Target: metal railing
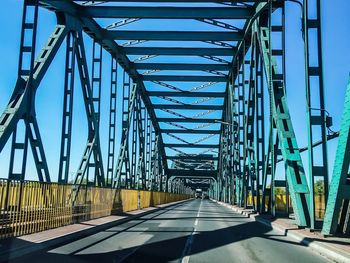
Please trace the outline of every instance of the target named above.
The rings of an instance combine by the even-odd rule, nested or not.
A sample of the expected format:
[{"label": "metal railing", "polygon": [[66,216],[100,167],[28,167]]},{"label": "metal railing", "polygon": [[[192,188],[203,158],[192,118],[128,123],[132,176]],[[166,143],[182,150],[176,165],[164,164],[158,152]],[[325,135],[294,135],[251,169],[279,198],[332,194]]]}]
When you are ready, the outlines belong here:
[{"label": "metal railing", "polygon": [[139,209],[166,203],[178,201],[190,198],[190,195],[122,189],[116,189],[85,186],[81,187],[74,204],[71,197],[75,189],[74,185],[67,184],[49,183],[33,181],[18,181],[14,180],[0,179],[0,239],[29,234],[79,222],[120,213]]}]

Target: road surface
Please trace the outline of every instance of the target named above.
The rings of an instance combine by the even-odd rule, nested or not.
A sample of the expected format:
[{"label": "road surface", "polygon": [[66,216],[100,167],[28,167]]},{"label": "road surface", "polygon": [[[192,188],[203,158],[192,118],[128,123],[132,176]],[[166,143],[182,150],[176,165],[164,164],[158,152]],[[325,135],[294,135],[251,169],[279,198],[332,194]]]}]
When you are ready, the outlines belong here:
[{"label": "road surface", "polygon": [[67,263],[90,262],[112,263],[123,262],[202,262],[214,263],[219,262],[263,262],[274,263],[291,262],[304,263],[313,262],[317,263],[328,262],[325,258],[315,253],[310,249],[276,231],[234,212],[228,208],[222,206],[212,201],[196,199],[162,210],[147,215],[84,238],[47,251],[43,251],[17,259],[11,262],[24,263],[32,262],[45,263]]}]

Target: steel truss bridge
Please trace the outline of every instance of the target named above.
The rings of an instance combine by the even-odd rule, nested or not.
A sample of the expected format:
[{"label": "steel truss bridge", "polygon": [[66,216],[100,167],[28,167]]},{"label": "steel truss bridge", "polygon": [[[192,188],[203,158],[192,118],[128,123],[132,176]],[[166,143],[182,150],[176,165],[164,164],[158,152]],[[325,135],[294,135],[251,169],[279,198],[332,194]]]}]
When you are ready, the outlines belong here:
[{"label": "steel truss bridge", "polygon": [[[91,186],[188,193],[199,187],[208,190],[212,198],[243,207],[251,207],[258,212],[276,214],[275,190],[284,187],[287,198],[286,214],[293,212],[297,226],[323,230],[323,234],[350,233],[349,211],[350,187],[349,165],[350,155],[350,85],[347,89],[340,132],[330,132],[332,121],[325,108],[322,60],[320,1],[291,1],[301,6],[305,55],[307,126],[308,145],[302,149],[298,144],[290,115],[286,85],[285,6],[288,1],[248,0],[216,1],[176,0],[157,1],[119,0],[94,1],[70,0],[24,0],[17,82],[7,106],[0,118],[0,152],[7,143],[11,145],[8,181],[26,181],[27,154],[32,151],[39,182],[51,183],[50,165],[45,154],[46,145],[42,141],[36,112],[44,110],[35,107],[36,93],[42,80],[47,73],[61,46],[65,46],[66,57],[63,89],[62,127],[58,179],[59,184],[68,184],[72,146],[73,105],[76,100],[84,101],[88,133],[86,145],[74,178],[74,190],[70,198],[74,201],[83,187]],[[38,11],[41,7],[57,15],[57,26],[36,58],[38,21]],[[106,80],[101,67],[109,68],[110,78],[108,127],[100,126],[101,96],[101,83]],[[315,217],[315,182],[320,179],[324,181],[325,216],[320,219]],[[327,141],[337,137],[339,141],[331,181],[328,169]],[[93,44],[92,61],[87,60],[86,42],[91,40]],[[283,180],[276,176],[277,163],[284,163]],[[127,30],[133,25],[144,24],[153,30]],[[100,134],[101,129],[108,129],[108,142],[101,141]],[[308,168],[302,163],[301,154],[305,150],[308,154]],[[198,24],[197,29],[189,31],[186,24],[190,20]],[[168,22],[182,29],[164,30]],[[83,98],[77,98],[74,93],[79,87]],[[316,35],[313,45],[309,44],[311,34]],[[116,124],[117,116],[122,117],[122,126]],[[102,151],[102,143],[107,143],[107,154]],[[111,58],[109,64],[104,60],[107,52]],[[79,76],[79,85],[74,83],[75,74]],[[116,141],[116,134],[120,134],[121,141]]]}]

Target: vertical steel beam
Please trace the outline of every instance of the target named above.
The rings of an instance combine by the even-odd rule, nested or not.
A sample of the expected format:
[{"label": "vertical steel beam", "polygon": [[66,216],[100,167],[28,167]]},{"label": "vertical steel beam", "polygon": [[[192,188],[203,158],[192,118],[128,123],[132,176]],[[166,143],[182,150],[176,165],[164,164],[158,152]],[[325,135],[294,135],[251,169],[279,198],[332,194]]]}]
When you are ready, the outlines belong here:
[{"label": "vertical steel beam", "polygon": [[[246,121],[245,116],[246,103],[245,94],[246,93],[245,88],[246,83],[245,78],[244,56],[243,53],[237,61],[238,65],[239,72],[238,83],[238,99],[239,129],[240,163],[241,178],[240,179],[240,197],[239,206],[243,206],[246,207],[247,195],[246,169],[245,158],[244,156],[246,151],[245,146],[245,136],[244,132],[245,122]],[[243,50],[245,50],[245,40],[243,43]],[[241,64],[243,65],[239,70]]]},{"label": "vertical steel beam", "polygon": [[152,148],[152,134],[150,118],[148,114],[148,112],[146,109],[146,124],[145,124],[147,128],[146,131],[146,150],[145,148],[146,154],[146,168],[147,172],[146,179],[146,184],[147,190],[150,190],[151,177],[151,173],[152,167],[151,169],[151,164],[152,152],[151,154]]},{"label": "vertical steel beam", "polygon": [[254,116],[255,122],[255,144],[254,146],[255,150],[255,154],[254,158],[256,163],[255,167],[257,199],[257,210],[261,212],[261,207],[265,205],[265,203],[261,203],[262,177],[263,179],[264,163],[265,139],[264,107],[264,90],[263,71],[262,64],[259,53],[259,48],[256,42],[254,46],[255,52],[255,66],[254,64],[255,72],[255,102],[254,100],[255,108]]},{"label": "vertical steel beam", "polygon": [[[21,31],[20,49],[18,69],[18,77],[28,80],[28,84],[32,85],[32,77],[36,44],[36,38],[38,15],[38,5],[37,1],[33,1],[25,0],[23,6],[22,24]],[[29,137],[28,132],[28,126],[25,119],[27,117],[23,117],[24,127],[19,134],[18,131],[19,126],[17,125],[13,132],[10,156],[9,173],[8,178],[16,180],[24,180],[26,167]],[[15,159],[20,159],[15,168]],[[44,181],[43,177],[39,177],[39,181]],[[33,92],[30,92],[30,97],[33,97]],[[26,39],[29,39],[29,43],[26,43]],[[19,173],[14,171],[16,170],[21,172]],[[30,112],[26,113],[30,115]],[[29,59],[25,59],[29,57]]]},{"label": "vertical steel beam", "polygon": [[244,163],[246,168],[247,180],[247,187],[250,183],[250,187],[252,200],[253,209],[257,210],[255,202],[255,198],[257,190],[256,183],[256,166],[255,153],[256,149],[254,147],[255,138],[254,134],[255,130],[254,124],[255,116],[255,101],[256,81],[255,76],[256,67],[255,56],[256,34],[253,32],[251,40],[251,57],[249,62],[249,76],[248,85],[247,108],[245,117],[244,136],[245,137],[244,144],[245,151],[244,154]]},{"label": "vertical steel beam", "polygon": [[[91,78],[91,82],[92,100],[94,105],[95,113],[95,117],[97,122],[96,133],[100,134],[99,133],[100,121],[100,105],[101,95],[102,73],[102,47],[93,39],[92,51],[92,55]],[[97,181],[99,176],[99,172],[96,168],[96,164],[94,158],[89,157],[89,160],[87,172],[87,183],[89,183],[89,174],[90,168],[94,169],[94,174],[93,185],[97,185]]]},{"label": "vertical steel beam", "polygon": [[59,164],[58,181],[60,183],[68,183],[69,171],[70,163],[71,141],[72,128],[73,112],[74,82],[75,60],[75,46],[74,44],[76,32],[72,31],[68,33],[66,43],[66,57],[65,66],[64,89],[63,111],[62,118],[62,122],[61,143]]},{"label": "vertical steel beam", "polygon": [[[133,113],[129,111],[129,106],[131,93],[130,88],[131,90],[131,81],[129,76],[124,70],[123,77],[123,100],[122,105],[123,117],[122,126],[123,130],[127,128],[129,116]],[[131,184],[130,159],[129,144],[130,140],[129,139],[129,134],[126,138],[126,150],[125,148],[126,153],[125,153],[124,157],[121,176],[119,180],[122,180],[122,176],[124,176],[124,187],[129,188],[131,188]],[[122,139],[122,144],[123,142],[123,137]]]},{"label": "vertical steel beam", "polygon": [[109,187],[112,183],[114,172],[115,148],[116,126],[117,103],[117,84],[118,78],[117,65],[117,61],[113,56],[111,59],[111,75],[110,96],[109,115],[108,138],[108,149],[107,164],[106,183]]},{"label": "vertical steel beam", "polygon": [[[326,114],[324,93],[323,78],[322,51],[321,22],[321,0],[312,1],[304,0],[303,6],[304,51],[305,63],[306,97],[307,124],[308,134],[309,186],[310,193],[309,198],[310,228],[313,229],[322,227],[316,224],[315,205],[315,178],[322,178],[324,185],[324,194],[325,204],[327,203],[329,178],[328,171],[327,146],[327,134],[326,130],[328,125],[330,125],[330,118]],[[320,135],[322,143],[317,149],[312,146],[314,137]],[[316,45],[310,45],[310,37],[316,35]],[[316,156],[321,161],[314,161]],[[319,218],[317,220],[323,220]]]},{"label": "vertical steel beam", "polygon": [[138,179],[138,189],[139,189],[145,190],[146,184],[146,165],[145,160],[146,162],[145,155],[145,129],[146,129],[144,125],[145,123],[145,109],[144,104],[143,106],[140,98],[139,99],[139,105],[137,115],[138,113],[138,124],[137,122],[138,128],[138,133],[139,131],[138,137],[139,145],[138,150],[139,154],[138,159],[137,172],[136,172]]}]

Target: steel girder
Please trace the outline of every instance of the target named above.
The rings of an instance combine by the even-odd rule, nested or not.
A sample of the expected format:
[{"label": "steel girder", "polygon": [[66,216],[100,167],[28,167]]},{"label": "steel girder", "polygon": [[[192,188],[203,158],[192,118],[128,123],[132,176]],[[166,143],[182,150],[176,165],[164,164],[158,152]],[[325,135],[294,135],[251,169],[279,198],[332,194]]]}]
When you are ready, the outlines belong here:
[{"label": "steel girder", "polygon": [[[284,10],[283,1],[268,2],[241,1],[237,6],[233,0],[230,7],[152,7],[108,6],[109,0],[105,6],[89,6],[76,4],[82,1],[39,0],[39,4],[58,13],[59,23],[53,36],[37,61],[32,58],[31,70],[20,68],[15,90],[7,109],[0,119],[0,151],[12,133],[14,139],[11,153],[10,178],[22,179],[26,158],[23,158],[21,176],[12,172],[14,156],[18,150],[26,149],[29,142],[32,147],[40,181],[50,180],[34,108],[35,91],[64,38],[68,35],[66,72],[65,77],[63,122],[59,172],[60,182],[67,183],[71,140],[73,85],[71,80],[74,75],[74,60],[68,59],[76,56],[84,94],[89,130],[87,147],[82,159],[76,182],[80,184],[89,166],[96,167],[95,181],[99,185],[120,185],[121,176],[124,172],[127,187],[138,187],[163,190],[165,179],[173,172],[182,172],[189,177],[192,170],[180,167],[195,167],[195,171],[211,171],[213,166],[218,176],[217,183],[210,188],[217,191],[216,196],[226,201],[246,206],[249,194],[252,198],[255,210],[264,210],[264,197],[270,196],[270,211],[274,213],[274,187],[283,186],[290,190],[298,225],[315,227],[313,200],[313,179],[316,174],[322,176],[326,184],[327,172],[326,129],[330,119],[325,114],[323,96],[319,1],[316,1],[317,16],[315,20],[308,17],[308,1],[304,0],[304,17],[308,108],[309,154],[311,183],[309,191],[296,141],[285,95],[284,65],[280,74],[274,61],[281,58],[284,64],[284,49],[283,36],[281,49],[272,49],[272,33],[284,34],[284,20],[277,26],[270,16],[276,10]],[[99,137],[99,96],[95,97],[92,92],[95,86],[100,90],[102,75],[93,76],[90,84],[82,39],[82,29],[91,36],[97,46],[101,46],[112,55],[112,76],[117,74],[117,63],[123,68],[134,84],[131,92],[127,97],[127,116],[124,120],[122,146],[116,166],[113,170],[114,151],[112,146],[108,147],[107,179],[104,178]],[[198,23],[206,23],[216,27],[225,28],[225,31],[148,31],[111,30],[126,24],[148,18],[165,19],[196,19]],[[338,183],[333,187],[332,203],[328,203],[325,233],[334,232],[335,220],[334,211],[340,209],[339,202],[348,205],[339,194],[345,172],[339,168],[344,165],[337,165]],[[270,132],[267,153],[263,159],[264,146],[263,77],[267,79],[271,104]],[[147,41],[201,41],[221,48],[179,47],[129,47]],[[199,64],[187,63],[139,63],[157,56],[199,56],[215,62]],[[111,82],[109,130],[109,144],[115,144],[115,104],[117,76]],[[315,126],[322,129],[322,166],[316,166],[313,157],[312,130]],[[207,135],[203,140],[220,134],[219,144],[190,143],[175,134]],[[152,75],[160,70],[204,71],[204,75]],[[206,148],[208,153],[219,146],[219,155],[187,154],[177,148]],[[285,161],[287,182],[275,180],[276,163],[281,160]],[[310,77],[318,79],[319,103],[311,104]],[[169,85],[167,81],[178,82],[209,82],[190,90]],[[95,19],[115,18],[128,18],[123,22],[103,29]],[[309,30],[316,30],[318,38],[317,49],[310,50],[308,43]],[[24,120],[26,129],[24,141],[17,140],[16,127],[19,120]],[[215,19],[246,19],[245,27],[239,28]],[[226,91],[197,92],[212,85],[214,83],[226,83]],[[320,59],[316,67],[310,66],[307,54],[313,52]],[[198,115],[186,116],[176,110],[208,110]],[[207,98],[224,98],[223,105],[205,104]],[[153,104],[150,97],[157,97],[169,101],[173,104]],[[34,54],[34,44],[31,48],[21,44],[21,56],[25,53]],[[163,133],[183,143],[163,143]],[[147,90],[150,81],[163,87],[161,91]],[[344,149],[339,154],[339,159],[346,167],[348,159]],[[103,61],[93,55],[93,67],[101,67]],[[203,117],[215,111],[222,113],[222,118]],[[201,129],[216,123],[221,125],[220,130]],[[165,147],[175,150],[176,156],[165,155]],[[159,114],[162,110],[177,117],[166,118]],[[204,98],[193,104],[183,102],[194,98]],[[160,128],[159,124],[174,126],[178,129]],[[172,161],[176,169],[167,169],[168,161]],[[319,108],[319,115],[310,114],[314,107]],[[24,23],[23,29],[36,28],[35,21],[31,27]],[[114,40],[128,40],[124,47]],[[204,124],[195,128],[185,126],[194,123]],[[129,56],[144,55],[131,62]],[[232,62],[227,61],[221,56],[232,56]],[[340,134],[343,141],[347,140],[345,132]],[[249,48],[251,60],[245,60]],[[261,191],[263,205],[259,205]],[[113,183],[109,181],[114,173]],[[175,1],[180,2],[200,2],[196,1]],[[164,87],[173,91],[163,91]],[[129,132],[133,138],[129,142]],[[271,180],[271,188],[266,187]],[[224,41],[238,42],[233,44]]]},{"label": "steel girder", "polygon": [[349,176],[350,152],[350,78],[349,80],[345,96],[345,103],[341,123],[339,139],[335,159],[328,200],[326,207],[324,221],[322,231],[323,234],[327,235],[339,233],[346,234],[350,234],[350,220],[349,216],[350,212],[349,206],[350,200],[350,187],[349,183],[350,174]]},{"label": "steel girder", "polygon": [[[21,174],[16,179],[24,179],[26,160],[27,142],[30,141],[36,165],[38,176],[40,181],[50,181],[50,177],[43,147],[35,115],[35,95],[39,85],[60,46],[67,34],[68,30],[67,26],[59,19],[59,23],[50,37],[47,43],[40,53],[37,59],[34,62],[34,45],[28,48],[23,45],[24,37],[24,29],[36,29],[36,25],[27,25],[26,14],[24,11],[22,29],[22,50],[30,53],[32,58],[31,60],[33,65],[27,70],[20,69],[15,88],[7,107],[0,118],[0,151],[3,149],[10,136],[13,135],[13,139],[14,147],[11,154],[11,159],[14,159],[15,149],[21,148],[25,152],[22,156]],[[19,143],[15,141],[18,123],[22,118],[25,122],[26,128],[24,142]],[[32,5],[32,2],[25,2],[24,7],[25,11],[28,5]],[[13,167],[10,167],[10,176],[15,176],[12,172]],[[35,34],[33,31],[33,38],[35,38]]]},{"label": "steel girder", "polygon": [[167,41],[240,41],[242,38],[242,34],[238,32],[233,32],[207,31],[208,32],[198,31],[130,31],[114,30],[112,31],[104,31],[104,37],[116,40],[144,40]]},{"label": "steel girder", "polygon": [[160,122],[173,122],[190,123],[217,123],[217,119],[208,119],[200,118],[202,119],[186,118],[157,118],[157,121]]},{"label": "steel girder", "polygon": [[[126,109],[127,115],[126,113],[125,118],[123,121],[123,127],[121,141],[121,145],[119,155],[117,160],[117,164],[114,177],[113,176],[113,181],[112,185],[115,187],[119,186],[121,182],[121,177],[123,170],[123,165],[125,165],[125,173],[128,174],[129,166],[128,168],[129,162],[128,163],[129,157],[126,156],[130,154],[128,153],[129,145],[129,135],[131,128],[131,124],[134,110],[136,102],[137,90],[137,88],[138,84],[133,84]],[[126,174],[126,183],[128,186],[128,180],[130,180]]]},{"label": "steel girder", "polygon": [[196,71],[211,70],[222,71],[226,71],[230,70],[231,66],[228,64],[194,64],[188,63],[190,64],[170,63],[135,63],[135,68],[137,69],[146,70],[144,69],[153,70],[177,70]]},{"label": "steel girder", "polygon": [[271,76],[268,81],[270,86],[271,98],[273,105],[272,111],[280,142],[282,155],[287,165],[286,167],[287,177],[297,223],[299,226],[309,226],[310,220],[308,209],[308,198],[309,190],[304,170],[294,132],[287,105],[283,83],[278,76],[278,72],[277,67],[274,61],[271,61],[271,56],[268,55],[269,45],[269,38],[268,37],[271,31],[266,27],[260,29],[258,36],[262,48],[261,52],[267,76]]},{"label": "steel girder", "polygon": [[69,171],[70,163],[71,141],[72,130],[73,112],[74,85],[75,67],[75,43],[74,45],[75,37],[75,32],[71,31],[67,36],[66,59],[65,63],[64,92],[63,110],[62,119],[61,146],[60,151],[59,169],[58,178],[58,183],[68,183]]},{"label": "steel girder", "polygon": [[227,77],[225,76],[182,76],[162,75],[143,75],[142,79],[145,81],[164,81],[183,82],[227,82]]},{"label": "steel girder", "polygon": [[[177,2],[182,3],[203,3],[201,2],[207,3],[211,3],[214,1],[212,0],[142,0],[143,3],[144,2],[154,2],[177,3]],[[230,2],[234,5],[238,3],[245,3],[260,2],[257,0],[230,0]],[[109,3],[109,2],[113,3],[114,2],[121,2],[121,0],[103,0],[103,2]],[[137,3],[142,2],[139,0],[123,0],[123,2],[135,2]],[[225,0],[217,0],[214,2],[221,3],[226,3],[229,1]],[[77,0],[73,0],[76,2],[93,2],[95,1]]]},{"label": "steel girder", "polygon": [[106,183],[108,187],[112,184],[112,180],[114,173],[115,150],[116,137],[116,133],[117,107],[117,78],[118,80],[117,62],[113,57],[111,60],[111,77],[110,94],[109,115],[108,138],[108,149],[107,162]]},{"label": "steel girder", "polygon": [[220,105],[200,105],[202,104],[197,105],[193,105],[187,104],[189,105],[183,104],[179,105],[173,104],[154,104],[153,107],[155,109],[168,109],[187,110],[222,110],[224,106]]},{"label": "steel girder", "polygon": [[[315,2],[304,0],[303,3],[303,17],[305,60],[306,88],[307,103],[308,135],[309,185],[310,185],[309,206],[311,229],[320,228],[320,226],[316,221],[323,221],[319,219],[316,220],[315,211],[315,179],[320,178],[324,181],[324,194],[325,204],[327,204],[329,179],[328,170],[327,141],[327,127],[331,126],[331,119],[328,115],[325,109],[325,100],[323,78],[323,71],[321,25],[321,4],[319,0]],[[317,149],[313,147],[313,139],[316,135],[315,130],[321,130],[321,146]],[[316,33],[317,36],[315,40],[316,44],[315,46],[309,43],[310,42],[309,37]],[[321,162],[315,160],[315,156],[321,156]],[[316,63],[310,62],[314,57],[318,58]],[[311,10],[316,13],[314,18],[311,14],[310,16]]]},{"label": "steel girder", "polygon": [[88,175],[90,167],[94,167],[94,185],[105,186],[105,179],[103,165],[103,161],[100,142],[99,132],[98,109],[96,112],[94,102],[95,102],[92,88],[90,82],[87,63],[85,55],[85,49],[83,39],[82,31],[77,31],[75,43],[76,56],[84,100],[84,104],[88,123],[88,140],[74,180],[74,184],[77,186],[73,197],[73,202],[75,202],[80,188],[85,178],[87,184],[89,181]]},{"label": "steel girder", "polygon": [[201,98],[205,98],[209,97],[214,98],[222,98],[226,95],[225,94],[224,92],[195,92],[197,93],[191,92],[180,92],[160,91],[149,91],[148,90],[147,95],[151,97],[154,96],[174,97],[181,97],[186,98],[184,97]]},{"label": "steel girder", "polygon": [[[137,82],[140,80],[140,75],[132,65],[123,48],[116,43],[111,39],[104,35],[104,31],[101,27],[93,18],[89,17],[80,17],[78,12],[79,8],[79,5],[67,0],[59,1],[53,1],[39,0],[40,4],[46,8],[69,15],[70,18],[79,18],[78,20],[74,20],[74,23],[82,26],[85,32],[89,35],[104,48],[107,52],[111,53],[111,55],[116,57],[119,64],[122,68],[124,68],[130,77]],[[140,95],[146,107],[151,118],[152,124],[155,129],[156,134],[160,134],[159,124],[156,120],[155,114],[152,108],[150,99],[145,92],[145,87],[141,81],[139,88],[140,88]],[[164,158],[163,162],[165,166],[165,169],[167,169],[167,164]],[[160,145],[162,145],[162,139],[160,136]],[[159,150],[164,151],[163,146]],[[166,156],[163,153],[162,156]]]},{"label": "steel girder", "polygon": [[164,19],[195,19],[204,18],[208,19],[212,18],[221,19],[246,19],[252,17],[252,11],[251,7],[239,6],[229,8],[215,7],[164,7],[156,6],[158,7],[140,6],[81,6],[78,11],[81,16],[85,16],[99,18],[119,18]]},{"label": "steel girder", "polygon": [[220,130],[203,130],[185,129],[163,129],[160,131],[164,133],[181,134],[220,134]]},{"label": "steel girder", "polygon": [[127,55],[157,55],[180,56],[232,56],[236,53],[234,48],[193,48],[189,47],[185,48],[173,47],[175,48],[165,47],[125,47],[124,50]]},{"label": "steel girder", "polygon": [[214,170],[213,171],[205,170],[187,170],[169,169],[167,174],[168,178],[172,177],[176,177],[195,178],[212,178],[216,179],[217,177],[218,171]]},{"label": "steel girder", "polygon": [[201,161],[205,161],[210,160],[214,161],[219,159],[218,157],[206,156],[195,156],[187,155],[185,156],[167,156],[167,159],[172,160],[188,160]]},{"label": "steel girder", "polygon": [[164,147],[182,148],[203,148],[207,149],[211,148],[215,149],[219,147],[219,145],[209,144],[175,144],[177,143],[169,144],[171,143],[167,144],[168,143],[164,144]]}]

